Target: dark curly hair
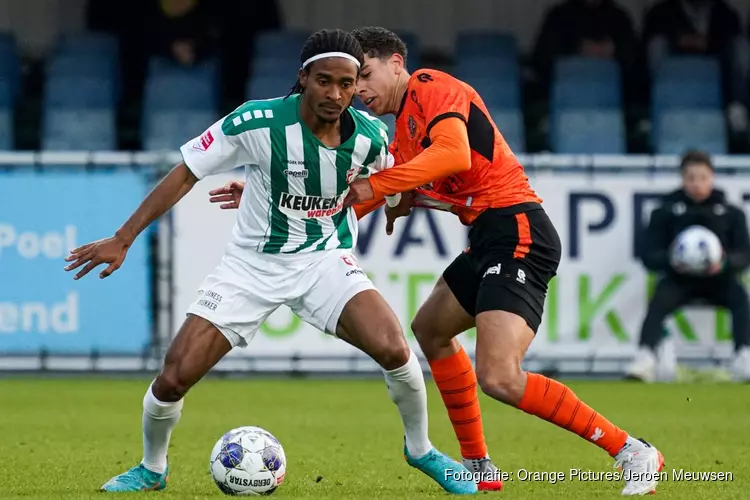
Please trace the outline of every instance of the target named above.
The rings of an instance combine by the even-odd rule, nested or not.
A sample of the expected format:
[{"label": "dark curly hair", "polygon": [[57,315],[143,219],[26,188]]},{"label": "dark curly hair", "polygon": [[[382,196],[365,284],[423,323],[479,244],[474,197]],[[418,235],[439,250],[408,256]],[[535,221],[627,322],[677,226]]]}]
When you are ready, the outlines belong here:
[{"label": "dark curly hair", "polygon": [[690,166],[697,164],[704,164],[708,166],[711,170],[714,170],[714,166],[712,162],[711,156],[707,153],[703,151],[697,150],[688,150],[683,156],[681,160],[680,167],[680,171],[683,172]]},{"label": "dark curly hair", "polygon": [[[302,48],[300,56],[300,63],[302,64],[308,59],[317,55],[329,52],[342,52],[350,55],[359,61],[360,67],[364,64],[364,57],[362,49],[360,45],[351,33],[338,29],[332,30],[328,29],[324,29],[313,34],[307,39]],[[302,93],[305,89],[300,85],[299,77],[287,97],[296,93]],[[306,67],[305,71],[309,71]]]},{"label": "dark curly hair", "polygon": [[363,27],[353,31],[352,34],[359,43],[364,53],[373,58],[387,58],[394,54],[398,54],[402,56],[404,60],[404,66],[406,66],[408,53],[407,47],[397,34],[383,27]]}]

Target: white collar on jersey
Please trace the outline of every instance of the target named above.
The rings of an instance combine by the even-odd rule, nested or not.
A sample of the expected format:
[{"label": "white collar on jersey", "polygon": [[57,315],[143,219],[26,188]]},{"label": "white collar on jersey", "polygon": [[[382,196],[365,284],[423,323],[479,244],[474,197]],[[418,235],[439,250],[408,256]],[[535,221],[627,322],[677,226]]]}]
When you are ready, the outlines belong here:
[{"label": "white collar on jersey", "polygon": [[310,64],[320,59],[332,57],[339,57],[347,59],[355,63],[358,68],[360,67],[360,62],[356,58],[349,54],[342,52],[325,52],[327,53],[322,53],[309,58],[302,65],[302,69],[304,69]]}]

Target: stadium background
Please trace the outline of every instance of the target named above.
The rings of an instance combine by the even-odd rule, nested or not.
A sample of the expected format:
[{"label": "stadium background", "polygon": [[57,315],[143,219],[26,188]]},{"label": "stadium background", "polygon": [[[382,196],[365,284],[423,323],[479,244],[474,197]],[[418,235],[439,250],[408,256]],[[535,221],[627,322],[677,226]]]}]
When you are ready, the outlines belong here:
[{"label": "stadium background", "polygon": [[[103,282],[91,277],[75,283],[62,269],[64,254],[75,245],[109,235],[131,212],[158,176],[180,159],[176,149],[246,98],[265,98],[285,94],[293,82],[301,43],[311,31],[324,27],[352,28],[367,24],[383,25],[401,32],[410,47],[409,66],[440,67],[467,80],[481,92],[502,132],[519,156],[562,236],[565,257],[549,295],[544,322],[527,361],[527,367],[580,375],[616,376],[633,353],[652,280],[637,262],[638,240],[658,195],[676,187],[678,155],[691,146],[711,151],[719,168],[718,182],[739,205],[750,201],[750,134],[736,124],[728,83],[719,56],[670,56],[650,70],[645,55],[626,72],[612,59],[557,57],[547,78],[535,67],[532,53],[551,0],[481,1],[350,1],[212,2],[220,43],[242,44],[241,49],[224,52],[187,68],[151,54],[139,70],[133,59],[148,56],[151,44],[145,31],[136,51],[127,23],[149,12],[146,1],[124,3],[70,0],[1,0],[0,5],[0,287],[0,365],[4,370],[76,370],[135,371],[158,369],[164,349],[178,327],[202,277],[216,265],[232,229],[233,215],[208,204],[207,191],[239,173],[205,180],[166,217],[139,239],[122,270]],[[408,334],[410,321],[441,271],[466,244],[466,229],[448,214],[418,211],[388,238],[376,214],[362,221],[358,252],[361,263],[394,307]],[[347,346],[308,328],[285,308],[272,316],[251,347],[234,353],[217,367],[217,371],[261,371],[372,372],[378,367]],[[667,326],[684,363],[715,364],[731,356],[729,320],[724,312],[689,307]],[[655,1],[621,0],[640,40],[644,13]],[[745,45],[750,1],[729,1],[740,17]],[[462,337],[467,350],[473,353],[473,331]]]},{"label": "stadium background", "polygon": [[[181,158],[175,150],[245,98],[284,95],[295,79],[301,40],[316,28],[383,25],[402,32],[411,48],[410,64],[446,68],[479,87],[500,127],[520,157],[562,236],[564,260],[550,292],[543,325],[525,367],[560,374],[580,398],[634,436],[651,440],[665,454],[669,479],[659,486],[659,499],[746,499],[750,475],[747,385],[714,383],[632,384],[602,379],[619,376],[633,352],[651,281],[635,257],[641,230],[658,195],[678,185],[677,155],[689,147],[703,147],[715,155],[719,185],[743,208],[750,198],[750,140],[728,90],[750,90],[750,81],[724,78],[716,58],[675,59],[653,73],[642,60],[635,65],[635,93],[616,63],[598,60],[560,60],[548,78],[540,77],[531,56],[546,13],[558,0],[279,0],[201,0],[213,11],[193,27],[209,20],[225,43],[224,65],[209,62],[187,69],[144,56],[156,49],[155,31],[141,22],[152,17],[158,0],[0,0],[0,373],[0,498],[26,500],[100,498],[100,484],[141,460],[142,398],[201,278],[216,264],[230,233],[234,215],[209,204],[207,191],[235,174],[208,179],[137,241],[122,269],[104,281],[91,274],[77,283],[63,270],[65,253],[75,245],[109,236],[133,210],[157,178]],[[305,327],[285,309],[270,319],[249,349],[232,354],[190,392],[169,449],[170,483],[163,495],[205,500],[221,496],[207,473],[207,458],[215,440],[230,428],[254,424],[272,431],[285,447],[289,473],[276,498],[445,498],[435,485],[402,462],[403,429],[375,365],[340,343]],[[408,335],[409,321],[439,273],[466,244],[466,229],[445,213],[418,211],[387,238],[381,214],[362,221],[358,252],[361,263],[398,314]],[[495,463],[505,471],[613,471],[609,457],[586,441],[480,394],[487,445]],[[668,325],[683,363],[712,366],[732,355],[728,317],[722,312],[690,307]],[[545,498],[583,500],[619,497],[621,481],[542,481],[508,481],[502,493],[518,500]],[[460,450],[435,384],[427,380],[431,442],[456,458]],[[640,35],[650,0],[619,0]],[[731,472],[731,481],[680,481],[672,471]],[[731,0],[743,27],[740,42],[747,40],[750,0]],[[336,373],[335,377],[275,377],[301,373]],[[118,29],[122,37],[90,33],[95,28]],[[472,331],[462,337],[469,353],[473,353]],[[258,36],[262,27],[284,30]]]}]

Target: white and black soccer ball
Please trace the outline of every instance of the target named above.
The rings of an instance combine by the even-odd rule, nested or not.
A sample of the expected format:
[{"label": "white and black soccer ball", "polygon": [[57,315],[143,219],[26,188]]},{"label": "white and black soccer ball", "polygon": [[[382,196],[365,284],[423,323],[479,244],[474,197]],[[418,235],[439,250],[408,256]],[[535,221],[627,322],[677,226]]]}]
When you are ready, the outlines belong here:
[{"label": "white and black soccer ball", "polygon": [[210,458],[210,471],[217,486],[224,494],[241,496],[254,495],[268,495],[274,492],[283,482],[286,471],[286,459],[282,444],[269,432],[259,427],[247,426],[233,429],[222,436],[213,447]]},{"label": "white and black soccer ball", "polygon": [[677,237],[674,244],[672,252],[672,262],[681,266],[689,273],[698,274],[704,273],[711,265],[718,264],[723,260],[723,247],[717,235],[705,227],[698,225],[694,225],[683,230]]}]

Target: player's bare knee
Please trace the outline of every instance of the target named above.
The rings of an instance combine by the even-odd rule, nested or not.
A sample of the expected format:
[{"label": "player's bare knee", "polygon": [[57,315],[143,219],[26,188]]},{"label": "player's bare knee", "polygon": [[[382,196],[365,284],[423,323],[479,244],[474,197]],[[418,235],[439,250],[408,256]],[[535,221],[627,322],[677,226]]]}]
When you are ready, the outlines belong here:
[{"label": "player's bare knee", "polygon": [[405,365],[408,361],[411,355],[411,351],[408,345],[404,340],[402,335],[400,335],[401,341],[398,341],[390,343],[384,343],[380,345],[377,353],[371,355],[380,366],[386,370],[392,370]]},{"label": "player's bare knee", "polygon": [[417,314],[411,323],[410,327],[415,337],[418,341],[420,345],[427,343],[432,340],[429,334],[430,330],[430,326],[427,320],[423,319],[423,315]]},{"label": "player's bare knee", "polygon": [[184,397],[192,385],[187,379],[179,374],[179,365],[172,365],[166,365],[162,371],[155,380],[152,386],[153,395],[160,401],[165,402],[174,402],[178,401]]},{"label": "player's bare knee", "polygon": [[477,380],[482,392],[491,397],[507,404],[514,405],[518,404],[523,396],[525,378],[520,366],[515,363],[509,362],[505,362],[486,366],[477,366]]},{"label": "player's bare knee", "polygon": [[418,313],[410,325],[411,330],[417,340],[422,351],[430,358],[430,354],[451,345],[451,337],[442,336],[439,327],[428,318],[426,314],[422,315]]}]

